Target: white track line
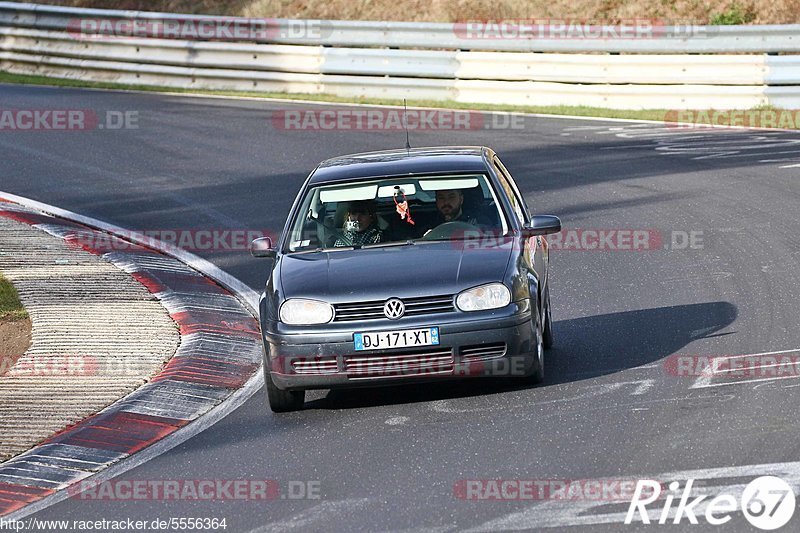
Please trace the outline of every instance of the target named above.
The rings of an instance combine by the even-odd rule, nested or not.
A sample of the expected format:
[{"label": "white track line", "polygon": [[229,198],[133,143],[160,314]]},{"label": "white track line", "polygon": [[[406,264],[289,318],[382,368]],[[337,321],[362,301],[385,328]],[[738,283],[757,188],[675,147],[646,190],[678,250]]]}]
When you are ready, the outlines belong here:
[{"label": "white track line", "polygon": [[[218,282],[235,294],[251,311],[257,317],[259,294],[237,279],[206,260],[166,243],[145,237],[137,240],[132,232],[121,227],[27,198],[0,191],[0,197],[62,218],[98,229],[156,249],[177,259]],[[206,414],[154,444],[88,478],[97,483],[108,481],[165,453],[209,428],[240,407],[263,386],[263,374],[259,369],[244,386]],[[56,493],[6,516],[4,520],[18,520],[42,510],[68,498],[69,494],[66,489]]]},{"label": "white track line", "polygon": [[735,385],[756,383],[770,381],[774,381],[786,379],[798,379],[799,376],[792,375],[788,376],[778,376],[774,377],[753,379],[745,380],[740,380],[722,383],[707,384],[699,387],[690,387],[693,388],[709,388],[726,386]]},{"label": "white track line", "polygon": [[[697,378],[690,389],[695,389],[717,387],[722,386],[770,381],[789,378],[796,378],[799,376],[785,376],[744,380],[740,380],[729,382],[712,384],[711,382],[714,376],[724,374],[718,370],[718,361],[760,356],[786,354],[787,353],[800,352],[799,349],[784,350],[767,352],[753,354],[749,354],[713,357],[710,372]],[[770,366],[777,366],[775,365],[765,365],[763,368]]]}]

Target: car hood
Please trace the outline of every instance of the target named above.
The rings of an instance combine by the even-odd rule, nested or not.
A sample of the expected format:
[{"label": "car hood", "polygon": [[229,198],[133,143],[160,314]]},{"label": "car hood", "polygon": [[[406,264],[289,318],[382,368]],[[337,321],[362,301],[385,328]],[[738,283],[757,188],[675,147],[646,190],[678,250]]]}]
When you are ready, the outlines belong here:
[{"label": "car hood", "polygon": [[281,258],[280,272],[282,289],[286,298],[301,297],[321,299],[332,303],[377,300],[393,297],[407,298],[417,296],[453,294],[477,285],[503,280],[513,247],[510,243],[477,249],[464,248],[457,242],[437,242],[405,246],[287,255]]}]

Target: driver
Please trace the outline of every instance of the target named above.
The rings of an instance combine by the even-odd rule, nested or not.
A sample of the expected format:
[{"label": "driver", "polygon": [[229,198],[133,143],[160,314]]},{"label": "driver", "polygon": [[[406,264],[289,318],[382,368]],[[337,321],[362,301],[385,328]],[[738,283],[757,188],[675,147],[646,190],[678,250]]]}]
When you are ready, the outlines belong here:
[{"label": "driver", "polygon": [[369,200],[355,201],[350,205],[347,213],[345,219],[342,236],[335,241],[334,247],[342,247],[359,246],[378,243],[383,240],[383,232],[378,226],[375,206],[373,202]]},{"label": "driver", "polygon": [[462,222],[474,225],[478,225],[478,219],[463,212],[464,195],[462,191],[457,189],[449,190],[437,190],[436,193],[437,218],[436,225],[442,224],[446,222]]}]

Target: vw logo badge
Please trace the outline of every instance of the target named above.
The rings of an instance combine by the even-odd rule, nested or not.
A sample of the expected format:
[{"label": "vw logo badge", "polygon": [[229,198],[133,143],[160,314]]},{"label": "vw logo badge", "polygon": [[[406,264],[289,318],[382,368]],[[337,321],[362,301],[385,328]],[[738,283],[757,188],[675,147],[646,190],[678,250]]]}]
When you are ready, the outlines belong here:
[{"label": "vw logo badge", "polygon": [[401,318],[405,312],[405,305],[400,299],[394,298],[387,301],[384,305],[384,313],[387,318],[393,320]]}]

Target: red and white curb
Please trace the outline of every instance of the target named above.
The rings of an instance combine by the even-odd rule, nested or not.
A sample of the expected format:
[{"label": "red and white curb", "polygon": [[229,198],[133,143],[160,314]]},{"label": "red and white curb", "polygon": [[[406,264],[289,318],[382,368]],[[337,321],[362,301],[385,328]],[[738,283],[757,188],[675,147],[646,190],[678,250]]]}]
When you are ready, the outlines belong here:
[{"label": "red and white curb", "polygon": [[[112,478],[172,448],[210,426],[240,405],[262,386],[263,378],[260,369],[263,351],[256,314],[258,294],[204,260],[166,244],[143,238],[144,246],[132,239],[121,240],[108,234],[131,236],[124,229],[0,191],[0,215],[39,228],[104,258],[130,274],[154,294],[180,328],[180,346],[165,368],[147,384],[98,413],[53,436],[34,448],[0,465],[0,517],[18,519],[66,498],[75,484],[90,477],[99,482]],[[109,248],[91,246],[85,243],[101,243]]]}]

